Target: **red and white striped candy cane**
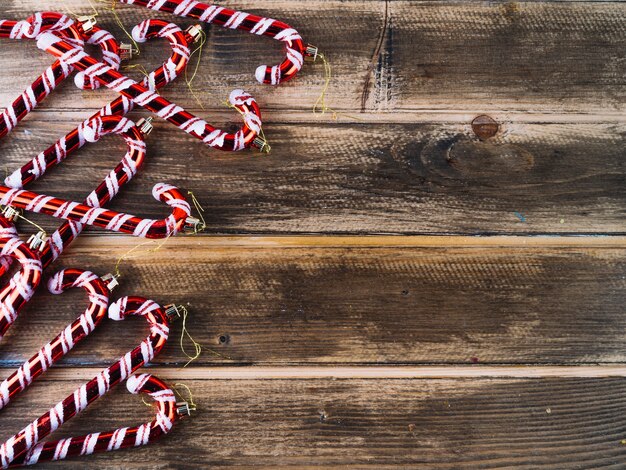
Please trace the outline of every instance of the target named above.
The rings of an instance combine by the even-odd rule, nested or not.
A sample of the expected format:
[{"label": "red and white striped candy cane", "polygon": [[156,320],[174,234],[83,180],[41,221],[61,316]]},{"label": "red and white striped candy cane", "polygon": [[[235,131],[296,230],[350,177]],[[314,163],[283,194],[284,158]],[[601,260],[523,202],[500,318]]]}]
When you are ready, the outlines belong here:
[{"label": "red and white striped candy cane", "polygon": [[[100,208],[116,197],[122,187],[132,180],[145,162],[146,150],[144,138],[144,134],[137,128],[133,122],[125,118],[117,116],[105,116],[94,118],[89,125],[83,127],[84,138],[90,142],[96,142],[103,136],[109,134],[117,134],[123,137],[129,149],[123,159],[87,197],[85,202],[89,207]],[[68,220],[61,225],[50,237],[40,254],[43,268],[47,268],[51,262],[57,259],[62,253],[84,230],[85,225],[79,222]]]},{"label": "red and white striped candy cane", "polygon": [[109,303],[109,290],[105,282],[93,273],[87,271],[72,269],[67,269],[56,274],[48,281],[48,287],[51,293],[60,294],[67,290],[74,288],[82,288],[88,293],[89,305],[81,316],[75,321],[64,329],[58,336],[41,348],[39,352],[21,366],[0,384],[0,409],[6,407],[15,396],[30,386],[34,380],[43,374],[54,364],[72,350],[74,346],[86,338],[106,316]]},{"label": "red and white striped candy cane", "polygon": [[101,432],[50,442],[41,443],[31,449],[18,462],[14,461],[13,465],[32,465],[44,462],[63,460],[70,457],[81,456],[127,448],[144,446],[151,443],[170,432],[178,421],[188,415],[188,405],[184,403],[177,403],[174,391],[158,378],[147,374],[130,376],[126,383],[128,390],[133,394],[147,394],[156,402],[157,408],[156,416],[154,420],[136,427],[118,429],[106,432]]},{"label": "red and white striped candy cane", "polygon": [[[96,26],[89,30],[85,35],[87,44],[99,46],[102,52],[102,61],[117,70],[119,70],[121,64],[120,45],[112,34],[107,31],[103,30]],[[77,87],[84,90],[94,90],[101,88],[101,83],[94,79],[83,71],[79,71],[75,76],[74,80]]]},{"label": "red and white striped candy cane", "polygon": [[[68,155],[88,142],[96,142],[106,135],[113,134],[119,135],[125,140],[127,147],[127,152],[122,160],[87,198],[85,204],[94,207],[102,207],[117,195],[121,187],[129,182],[143,165],[145,160],[146,150],[143,133],[128,119],[118,116],[97,116],[93,119],[85,122],[80,126],[47,150],[7,178],[9,186],[19,188],[39,178],[50,168],[64,160]],[[44,270],[53,261],[57,259],[63,251],[82,231],[84,226],[76,221],[67,221],[56,230],[40,250],[39,255]],[[73,142],[72,146],[68,148],[67,142]],[[0,266],[0,273],[7,269]]]},{"label": "red and white striped candy cane", "polygon": [[[119,69],[119,47],[113,36],[106,32],[95,28],[87,34],[82,27],[67,16],[52,12],[42,12],[34,15],[23,21],[0,20],[0,37],[15,39],[20,39],[24,38],[35,39],[45,31],[54,31],[72,40],[81,40],[85,37],[101,46],[103,53],[103,60],[112,67]],[[40,103],[55,90],[59,84],[71,75],[73,68],[64,62],[57,60],[54,64],[47,68],[45,72],[0,114],[0,137],[4,137],[14,129],[20,121],[26,117]]]},{"label": "red and white striped candy cane", "polygon": [[[150,39],[159,38],[167,39],[172,49],[172,54],[160,67],[143,79],[141,85],[153,91],[157,90],[170,83],[183,73],[188,64],[190,57],[190,44],[198,38],[191,34],[183,31],[175,24],[156,19],[148,19],[134,27],[132,31],[132,38],[139,43],[143,43]],[[116,114],[125,115],[134,109],[135,103],[128,98],[122,95],[99,111],[101,115],[109,115]]]},{"label": "red and white striped candy cane", "polygon": [[[105,115],[112,114],[125,114],[133,108],[131,101],[124,97],[120,97],[89,119],[7,178],[4,183],[10,187],[20,189],[44,175],[49,169],[63,161],[76,150],[83,146],[88,142],[95,142],[102,136],[113,133],[121,135],[127,143],[128,151],[123,160],[87,199],[86,204],[95,207],[102,207],[116,194],[120,187],[128,182],[142,166],[145,158],[145,146],[142,133],[127,120]],[[152,81],[157,88],[164,86],[176,77],[185,67],[188,62],[190,53],[189,43],[193,38],[190,34],[183,32],[178,26],[159,20],[145,20],[132,31],[135,39],[141,41],[157,37],[164,37],[171,43],[172,54],[163,65],[152,74]],[[55,231],[40,253],[40,258],[44,269],[61,254],[64,249],[82,232],[82,225],[76,222],[68,221]]]},{"label": "red and white striped candy cane", "polygon": [[[27,268],[41,266],[42,270],[48,267],[62,252],[84,229],[83,225],[74,221],[66,221],[44,243],[43,247],[28,246],[19,240],[16,232],[10,234],[13,240],[7,240],[6,250],[15,250],[19,254],[18,248],[26,253],[27,258],[21,264],[28,263],[14,277],[13,281],[0,292],[0,336],[4,335],[8,329],[14,322],[19,312],[30,299],[38,284],[32,278],[35,273],[42,274]],[[86,203],[91,206],[98,207],[107,203],[116,195],[120,188],[134,176],[145,160],[145,145],[142,134],[130,120],[116,116],[99,117],[81,127],[81,136],[84,141],[96,141],[106,134],[113,133],[121,135],[126,141],[129,149],[123,160],[87,198]],[[1,258],[0,273],[6,272],[10,265],[10,259]],[[19,261],[23,257],[15,256]],[[33,251],[38,247],[40,251]]]},{"label": "red and white striped candy cane", "polygon": [[[84,128],[93,126],[94,120],[101,116],[117,115],[124,116],[134,109],[134,104],[124,96],[120,96],[78,127],[70,132],[53,145],[39,154],[31,161],[5,179],[5,185],[20,189],[44,175],[46,171],[63,161],[75,151],[81,148],[87,141],[84,134]],[[188,63],[190,54],[189,43],[191,36],[185,33],[176,25],[159,20],[145,20],[132,31],[136,41],[144,41],[150,38],[161,37],[168,39],[172,48],[172,54],[157,70],[150,74],[150,78],[144,79],[144,86],[153,83],[157,89],[165,86],[177,77],[185,68]],[[104,128],[96,134],[106,134],[109,121],[104,121]]]},{"label": "red and white striped candy cane", "polygon": [[261,131],[261,118],[260,111],[256,102],[250,95],[239,90],[235,90],[230,97],[230,102],[242,112],[244,124],[243,128],[234,134],[217,129],[184,109],[102,63],[85,53],[84,49],[78,43],[69,41],[52,33],[43,33],[39,38],[37,43],[39,48],[48,52],[80,70],[90,70],[91,75],[111,89],[129,98],[136,104],[145,108],[173,124],[182,130],[204,142],[206,146],[226,151],[238,151],[250,147],[265,148],[266,142],[258,136]]},{"label": "red and white striped candy cane", "polygon": [[7,440],[0,447],[0,464],[2,468],[8,468],[12,463],[17,464],[26,457],[27,452],[69,420],[84,410],[97,399],[109,392],[112,387],[122,382],[141,367],[151,361],[163,348],[169,335],[169,319],[165,310],[153,301],[138,297],[125,297],[112,304],[109,308],[109,318],[116,320],[123,320],[130,316],[142,316],[147,320],[150,326],[150,334],[142,343],[74,392],[24,429]]},{"label": "red and white striped candy cane", "polygon": [[162,183],[154,186],[152,194],[154,198],[170,206],[172,212],[167,218],[158,220],[144,219],[128,214],[95,207],[23,190],[17,190],[0,185],[0,204],[77,222],[113,231],[131,234],[137,237],[156,239],[166,238],[176,234],[187,228],[195,228],[190,219],[190,206],[178,188]]},{"label": "red and white striped candy cane", "polygon": [[16,319],[19,311],[32,297],[41,280],[42,272],[42,264],[36,252],[20,239],[14,226],[8,219],[0,214],[0,259],[4,260],[2,266],[6,269],[6,259],[12,259],[20,263],[20,270],[14,274],[9,282],[0,292],[0,340]]},{"label": "red and white striped candy cane", "polygon": [[220,6],[207,4],[193,0],[120,0],[121,3],[137,5],[157,11],[167,12],[180,16],[198,19],[204,22],[221,26],[230,29],[247,31],[253,34],[272,38],[284,43],[286,48],[286,57],[281,64],[273,66],[262,65],[257,68],[255,75],[259,82],[268,84],[277,85],[294,77],[301,70],[305,56],[316,58],[317,48],[305,45],[300,35],[295,29],[280,21],[254,15],[240,11],[231,10]]},{"label": "red and white striped candy cane", "polygon": [[[71,74],[73,69],[57,59],[53,65],[47,68],[45,72],[0,114],[0,138],[11,132],[13,128],[41,102],[63,81]],[[74,39],[80,39],[81,35],[70,17],[49,12],[35,14],[24,21],[0,20],[0,38],[20,39],[24,38],[35,39],[44,31],[64,31]]]}]

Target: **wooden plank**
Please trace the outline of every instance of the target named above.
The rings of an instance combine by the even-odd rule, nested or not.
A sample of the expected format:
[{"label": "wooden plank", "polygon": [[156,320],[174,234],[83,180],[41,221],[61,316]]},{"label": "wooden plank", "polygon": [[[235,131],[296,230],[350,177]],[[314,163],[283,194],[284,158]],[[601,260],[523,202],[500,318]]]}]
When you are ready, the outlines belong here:
[{"label": "wooden plank", "polygon": [[[170,381],[204,380],[209,381],[234,380],[277,380],[358,379],[370,380],[376,379],[503,379],[606,378],[626,377],[626,366],[620,365],[564,366],[560,365],[546,366],[494,366],[475,364],[473,365],[443,366],[316,366],[291,367],[235,366],[199,367],[194,365],[186,368],[169,368],[161,366],[153,367],[160,376]],[[67,366],[57,366],[47,371],[46,378],[53,381],[89,380],[100,372],[101,368],[87,367],[74,368]],[[13,370],[5,368],[0,370],[0,375],[7,376]]]},{"label": "wooden plank", "polygon": [[[185,238],[171,241],[160,251],[149,253],[153,245],[122,263],[123,286],[116,294],[146,295],[162,303],[184,303],[190,310],[188,326],[194,337],[207,349],[197,364],[313,365],[320,364],[579,364],[624,362],[624,315],[626,254],[623,247],[521,247],[509,246],[409,247],[325,245],[295,246],[213,243],[207,238]],[[17,364],[78,314],[85,297],[79,291],[55,298],[42,292],[22,315],[0,348],[2,365]],[[122,325],[108,323],[67,359],[70,364],[105,364],[135,345],[145,334],[145,326],[138,320]],[[137,245],[126,237],[88,238],[65,255],[62,266],[91,268],[102,274],[114,270],[115,260]],[[179,349],[180,323],[173,327],[172,340],[157,363],[185,365],[186,359]]]},{"label": "wooden plank", "polygon": [[[626,204],[626,171],[623,164],[626,124],[554,124],[506,123],[500,137],[480,142],[468,124],[281,124],[273,125],[266,131],[274,149],[268,157],[250,152],[226,154],[204,149],[196,141],[163,122],[149,138],[149,160],[143,173],[123,191],[122,199],[110,207],[156,218],[164,217],[164,207],[151,198],[151,187],[162,180],[193,191],[206,211],[209,233],[326,233],[353,234],[376,233],[409,234],[625,234],[624,211]],[[112,137],[82,150],[74,157],[33,186],[35,190],[82,200],[124,153],[120,139]],[[77,122],[49,115],[44,120],[30,121],[28,133],[19,132],[0,143],[6,169],[17,168]]]},{"label": "wooden plank", "polygon": [[[623,114],[625,101],[622,78],[626,73],[624,57],[626,4],[618,2],[505,2],[363,1],[327,1],[267,0],[261,3],[243,0],[228,5],[288,21],[302,33],[306,40],[317,45],[328,54],[333,66],[333,76],[328,95],[330,106],[345,114],[374,113],[384,121],[412,120],[415,113],[436,110],[511,112],[573,113],[607,115]],[[287,112],[310,113],[324,82],[322,65],[308,66],[294,84],[273,89],[255,84],[253,73],[258,64],[279,60],[279,45],[243,33],[209,28],[209,40],[205,48],[202,72],[194,85],[206,109],[217,109],[233,88],[244,87],[258,96],[270,119],[283,119]],[[6,102],[25,85],[24,64],[49,62],[33,45],[8,45],[3,42],[3,58],[1,62],[4,73],[19,80],[0,83],[0,102]],[[93,11],[81,0],[49,1],[11,0],[0,6],[0,15],[21,18],[40,9],[59,9],[76,14]],[[66,94],[53,100],[53,107],[79,109],[100,107],[103,94]],[[120,5],[117,10],[127,28],[149,16],[174,17],[164,14],[150,13],[141,8]],[[182,81],[165,93],[187,107],[198,108]],[[165,53],[161,45],[147,47],[140,61],[149,68]],[[95,3],[100,11],[101,24],[123,38],[107,6]],[[180,24],[188,25],[193,21],[177,19]]]},{"label": "wooden plank", "polygon": [[[122,465],[126,468],[167,468],[180,466],[222,468],[234,467],[293,468],[332,467],[370,468],[413,467],[479,469],[511,467],[529,469],[540,467],[566,469],[593,468],[622,468],[626,463],[623,446],[626,404],[626,383],[620,379],[361,380],[187,380],[201,410],[162,441],[148,448],[66,462],[50,468],[94,468]],[[129,398],[119,389],[76,421],[68,423],[57,436],[65,436],[135,424],[149,418],[150,414],[138,398]],[[2,412],[2,438],[50,406],[52,398],[61,397],[78,384],[73,381],[48,381],[36,387],[47,387],[45,396],[34,390]]]}]

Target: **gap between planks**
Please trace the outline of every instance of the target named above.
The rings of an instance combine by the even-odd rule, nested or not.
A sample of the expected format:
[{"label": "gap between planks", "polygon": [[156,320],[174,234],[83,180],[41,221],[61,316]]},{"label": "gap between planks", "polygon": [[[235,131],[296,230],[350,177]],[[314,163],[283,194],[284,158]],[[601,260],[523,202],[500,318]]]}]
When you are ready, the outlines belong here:
[{"label": "gap between planks", "polygon": [[[400,379],[476,379],[480,378],[507,379],[581,378],[595,378],[626,377],[626,365],[600,366],[417,366],[399,366],[323,367],[222,367],[218,368],[198,367],[181,368],[155,367],[144,368],[139,372],[148,372],[167,380],[183,381],[188,380],[274,380],[357,379],[387,380]],[[44,378],[50,381],[87,380],[97,375],[102,370],[97,368],[65,368],[51,369]]]},{"label": "gap between planks", "polygon": [[[604,236],[600,235],[586,236],[461,236],[450,235],[400,236],[395,235],[367,236],[321,236],[307,235],[285,236],[262,235],[246,236],[206,236],[184,236],[169,240],[166,246],[191,249],[200,246],[204,249],[221,248],[281,248],[301,247],[305,248],[348,247],[434,247],[491,247],[566,248],[571,247],[594,248],[626,248],[626,236]],[[91,234],[80,237],[67,251],[91,248],[95,245],[102,248],[114,251],[133,248],[142,242],[132,237],[104,234],[100,235]]]},{"label": "gap between planks", "polygon": [[[311,112],[268,107],[262,109],[264,113],[264,124],[296,123],[301,124],[387,124],[462,123],[470,125],[476,116],[488,114],[501,123],[508,122],[530,124],[585,124],[622,123],[626,122],[626,114],[622,111],[599,113],[540,113],[522,110],[506,111],[499,109],[483,109],[479,108],[468,110],[426,109],[395,110],[391,112],[362,112],[352,109],[334,109],[339,115],[337,119],[332,119],[332,112],[321,115],[315,115]],[[51,110],[37,109],[33,110],[32,115],[41,115],[38,119],[44,121],[48,120],[56,122],[60,119],[79,122],[100,109],[99,105],[104,105],[104,101],[91,109],[55,109],[53,114]],[[232,111],[208,106],[203,109],[191,106],[185,108],[194,113],[210,113],[213,119],[229,121],[233,118]]]}]

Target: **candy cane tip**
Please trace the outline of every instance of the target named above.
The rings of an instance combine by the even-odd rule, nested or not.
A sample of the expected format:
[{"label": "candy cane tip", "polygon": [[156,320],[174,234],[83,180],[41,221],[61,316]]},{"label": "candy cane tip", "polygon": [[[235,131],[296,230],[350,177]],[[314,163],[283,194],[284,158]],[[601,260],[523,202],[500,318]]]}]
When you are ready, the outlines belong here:
[{"label": "candy cane tip", "polygon": [[109,318],[115,321],[120,321],[124,319],[119,303],[114,303],[109,306],[108,314]]},{"label": "candy cane tip", "polygon": [[86,141],[91,143],[95,143],[97,140],[96,135],[96,131],[93,127],[87,126],[83,128],[83,135]]},{"label": "candy cane tip", "polygon": [[262,84],[264,84],[266,75],[267,66],[263,65],[261,65],[256,69],[255,76],[258,82]]},{"label": "candy cane tip", "polygon": [[142,381],[140,376],[135,375],[131,375],[127,380],[127,388],[130,393],[134,394],[138,394],[140,389],[142,385]]},{"label": "candy cane tip", "polygon": [[235,89],[230,93],[229,98],[230,103],[234,105],[238,104],[239,102],[237,98],[245,94],[246,94],[244,90],[239,89]]},{"label": "candy cane tip", "polygon": [[131,35],[134,41],[138,43],[143,43],[147,42],[147,38],[143,35],[142,34],[141,28],[141,24],[134,27],[131,33]]},{"label": "candy cane tip", "polygon": [[23,185],[22,182],[22,176],[20,171],[19,170],[8,176],[5,180],[5,185],[11,188],[20,189],[21,189]]}]

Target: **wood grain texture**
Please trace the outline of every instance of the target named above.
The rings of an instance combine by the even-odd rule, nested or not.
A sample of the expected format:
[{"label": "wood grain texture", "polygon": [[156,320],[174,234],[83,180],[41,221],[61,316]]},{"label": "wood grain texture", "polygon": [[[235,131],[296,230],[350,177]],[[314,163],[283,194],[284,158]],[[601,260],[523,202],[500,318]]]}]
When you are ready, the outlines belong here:
[{"label": "wood grain texture", "polygon": [[[512,2],[354,1],[326,1],[268,0],[261,2],[243,0],[227,4],[232,7],[285,20],[301,32],[307,41],[320,47],[332,61],[334,77],[329,92],[329,101],[334,108],[345,113],[380,113],[386,121],[401,118],[403,114],[433,110],[568,113],[624,114],[622,78],[626,72],[624,57],[626,29],[623,23],[626,6],[620,2]],[[201,76],[196,83],[202,101],[209,109],[219,107],[232,88],[243,87],[257,95],[265,109],[287,112],[309,112],[323,83],[322,66],[307,66],[297,82],[275,89],[257,85],[252,75],[257,65],[280,58],[280,47],[269,40],[260,40],[248,34],[208,27],[209,36]],[[81,0],[48,1],[10,0],[0,7],[0,15],[20,18],[42,8],[85,14],[93,10]],[[23,54],[23,60],[9,62],[2,70],[10,76],[24,77],[23,64],[47,61],[45,57],[32,45],[16,48]],[[138,7],[120,6],[117,10],[128,29],[149,15],[174,18],[165,14],[149,13]],[[88,92],[80,101],[70,94],[54,99],[55,107],[79,109],[99,106]],[[124,37],[113,20],[107,3],[94,2],[99,10],[101,23],[120,37]],[[165,93],[189,107],[195,106],[182,82]],[[20,88],[3,82],[0,86],[0,103]],[[145,53],[139,62],[154,65]],[[164,56],[165,49],[148,47]],[[192,24],[189,20],[176,19],[182,24]]]},{"label": "wood grain texture", "polygon": [[[311,124],[307,125],[275,124],[268,127],[267,134],[275,150],[268,156],[251,153],[225,154],[202,148],[196,141],[168,125],[160,122],[148,142],[149,158],[145,169],[109,207],[151,217],[163,217],[166,212],[151,196],[151,187],[158,182],[168,182],[193,191],[205,209],[209,233],[334,233],[353,234],[376,233],[411,234],[574,234],[625,234],[626,170],[622,153],[626,145],[626,124],[504,124],[499,136],[486,142],[474,137],[470,124]],[[36,191],[82,200],[124,154],[121,139],[110,137],[87,147],[32,187]],[[5,167],[15,169],[56,139],[58,133],[69,131],[79,119],[74,114],[29,122],[27,134],[19,132],[0,143]]]},{"label": "wood grain texture", "polygon": [[[150,138],[147,168],[111,207],[151,217],[164,217],[166,211],[149,196],[152,185],[163,180],[193,191],[206,210],[209,235],[236,233],[237,237],[202,236],[172,240],[154,253],[150,244],[122,263],[122,286],[114,295],[136,294],[188,305],[188,329],[205,348],[202,357],[188,367],[180,349],[181,321],[173,326],[171,340],[150,371],[191,387],[200,411],[157,446],[43,468],[311,468],[315,467],[488,469],[493,468],[625,468],[625,334],[626,242],[625,89],[626,2],[516,2],[336,0],[240,0],[221,4],[286,20],[328,55],[334,69],[327,102],[339,115],[314,116],[311,110],[324,82],[322,63],[307,64],[296,81],[277,88],[255,84],[255,66],[280,59],[279,45],[242,33],[209,27],[194,102],[182,80],[162,93],[225,129],[234,129],[240,118],[221,104],[233,88],[245,88],[260,100],[273,153],[267,156],[245,152],[233,156],[211,151],[162,122]],[[121,324],[107,323],[0,415],[0,443],[146,336],[146,325],[134,318]],[[77,92],[69,81],[0,145],[4,169],[13,171],[116,96],[109,91]],[[86,296],[77,290],[57,297],[41,292],[0,345],[0,377],[4,377],[83,310]],[[111,138],[87,148],[32,189],[81,200],[123,155],[122,142]],[[151,416],[140,400],[119,389],[55,436],[60,437],[136,424]],[[53,59],[37,50],[33,42],[2,41],[0,52],[0,105],[8,102]],[[105,274],[139,242],[132,238],[99,235],[83,237],[54,268],[79,267]],[[0,5],[0,17],[23,18],[37,10],[53,9],[79,15],[92,11],[84,0],[7,0]],[[158,41],[145,46],[137,62],[152,70],[167,55],[168,47]],[[495,137],[481,141],[470,125],[478,114],[487,114],[499,124]],[[148,17],[173,17],[121,5],[117,11],[127,28]],[[98,4],[100,25],[124,37],[105,4]],[[439,235],[512,235],[517,237],[435,237]],[[539,235],[611,235],[602,237],[535,237]],[[31,217],[51,230],[53,220]],[[421,235],[366,237],[372,234]]]},{"label": "wood grain texture", "polygon": [[[149,195],[154,182],[165,181],[193,189],[207,212],[210,233],[259,233],[528,234],[549,233],[568,234],[625,233],[626,172],[623,160],[625,125],[618,111],[622,99],[620,81],[623,3],[512,3],[354,2],[302,2],[266,1],[261,12],[302,24],[306,37],[327,37],[330,49],[351,56],[361,67],[340,59],[333,87],[348,86],[337,95],[352,101],[337,108],[358,114],[363,100],[367,116],[365,121],[323,122],[302,116],[320,90],[311,83],[313,70],[308,66],[298,80],[281,88],[252,86],[268,110],[266,132],[274,148],[270,157],[249,152],[229,156],[206,149],[168,124],[159,123],[150,143],[150,162],[145,172],[124,194],[139,214],[153,217],[164,215]],[[238,123],[238,115],[218,107],[230,89],[253,82],[246,72],[267,58],[268,44],[246,34],[213,28],[204,58],[207,66],[196,83],[199,90],[210,90],[209,112],[217,124],[229,128]],[[0,144],[6,170],[17,168],[114,96],[107,91],[77,93],[69,82],[15,133]],[[79,153],[77,158],[33,188],[77,199],[83,198],[116,161],[123,148],[110,139]],[[52,60],[34,49],[34,44],[4,41],[0,63],[13,80],[0,82],[0,101],[6,101],[29,82],[21,57],[32,63],[46,64]],[[471,118],[486,108],[502,126],[496,138],[481,142],[471,130]],[[8,2],[3,14],[17,18],[44,6],[39,2]],[[150,70],[165,56],[166,46],[152,43],[140,58]],[[153,13],[134,7],[120,6],[119,15],[128,27]],[[184,82],[179,81],[163,93],[194,109]],[[413,112],[427,103],[441,103],[441,95],[448,96],[448,104],[432,106],[433,122]],[[102,8],[101,24],[123,37],[109,12]],[[412,110],[408,122],[381,124],[406,109]],[[83,3],[73,0],[61,4],[66,11],[86,12]],[[421,78],[415,67],[442,70],[432,78]],[[562,79],[572,80],[572,101],[559,94],[568,90]],[[295,113],[294,117],[272,108],[273,101]],[[371,108],[394,110],[380,119]],[[258,5],[243,1],[239,7],[256,10]],[[372,62],[372,51],[378,50],[382,63]],[[128,203],[118,202],[111,207],[128,210]],[[241,49],[241,58],[222,51]],[[538,122],[521,114],[520,110],[533,113]],[[578,112],[569,108],[573,102],[582,105]],[[548,119],[542,106],[549,107],[553,117]],[[81,182],[75,182],[74,171],[81,171]],[[388,80],[389,93],[378,90]],[[553,40],[558,30],[566,39]],[[581,112],[593,114],[576,121]],[[502,102],[508,91],[514,99]],[[432,53],[429,60],[413,60]],[[488,70],[476,73],[479,63]],[[601,105],[596,112],[590,102]]]},{"label": "wood grain texture", "polygon": [[[163,442],[145,449],[98,456],[88,461],[95,468],[227,468],[231,467],[292,468],[334,467],[351,468],[389,468],[393,467],[476,469],[513,468],[533,469],[540,467],[559,469],[604,468],[624,468],[626,457],[621,441],[625,435],[626,383],[623,378],[608,379],[473,380],[224,380],[186,382],[194,392],[200,411],[191,419],[183,423]],[[59,437],[139,423],[151,416],[138,397],[127,398],[125,392],[118,388],[108,399],[97,404],[76,422],[68,424]],[[38,395],[35,390],[5,410],[1,436],[6,437],[9,430],[24,424],[49,405],[52,397],[60,398],[77,385],[77,381],[46,381],[46,395]],[[76,460],[50,468],[84,468],[86,461]]]},{"label": "wood grain texture", "polygon": [[[566,364],[626,362],[623,349],[625,325],[623,310],[626,288],[624,248],[544,247],[435,247],[337,246],[252,246],[210,244],[210,238],[187,238],[172,241],[155,253],[143,253],[122,263],[123,285],[116,296],[129,293],[148,296],[162,303],[183,303],[190,309],[189,330],[207,349],[196,365],[223,364],[266,364],[291,366],[309,364],[444,364],[497,363]],[[55,297],[42,293],[21,316],[0,349],[2,364],[16,364],[79,313],[85,295],[78,292]],[[145,334],[146,327],[139,319],[124,325],[109,323],[67,359],[70,364],[104,364],[134,346]],[[114,269],[115,260],[135,245],[125,237],[96,238],[84,240],[64,257],[63,266],[96,268],[101,275]],[[166,351],[156,363],[185,365],[186,360],[179,348],[180,323],[176,325]],[[114,345],[108,341],[111,335],[118,338]]]}]

